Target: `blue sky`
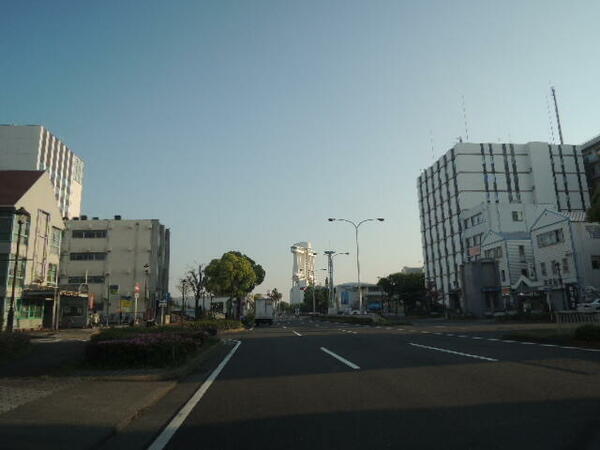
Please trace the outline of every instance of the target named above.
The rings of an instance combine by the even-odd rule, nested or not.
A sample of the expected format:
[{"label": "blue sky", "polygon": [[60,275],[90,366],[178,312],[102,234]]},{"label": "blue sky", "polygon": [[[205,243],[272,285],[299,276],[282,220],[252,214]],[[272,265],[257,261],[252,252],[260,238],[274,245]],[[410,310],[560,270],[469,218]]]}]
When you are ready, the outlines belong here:
[{"label": "blue sky", "polygon": [[[355,280],[353,229],[347,224],[326,222],[329,216],[357,219],[382,215],[387,221],[361,227],[361,262],[364,282],[399,270],[402,266],[422,264],[415,178],[432,160],[432,140],[436,158],[465,135],[461,97],[465,98],[470,142],[551,140],[547,103],[550,83],[557,87],[566,143],[580,143],[600,132],[597,109],[600,96],[597,19],[600,14],[599,2],[500,1],[246,1],[0,1],[0,123],[44,124],[87,161],[83,211],[90,215],[106,217],[121,213],[125,218],[158,218],[172,229],[172,280],[193,262],[206,262],[233,248],[248,254],[264,266],[268,274],[259,292],[276,287],[287,296],[291,274],[290,244],[310,239],[316,249],[350,251],[352,256],[336,258],[336,282]],[[317,268],[327,267],[322,257]]]}]

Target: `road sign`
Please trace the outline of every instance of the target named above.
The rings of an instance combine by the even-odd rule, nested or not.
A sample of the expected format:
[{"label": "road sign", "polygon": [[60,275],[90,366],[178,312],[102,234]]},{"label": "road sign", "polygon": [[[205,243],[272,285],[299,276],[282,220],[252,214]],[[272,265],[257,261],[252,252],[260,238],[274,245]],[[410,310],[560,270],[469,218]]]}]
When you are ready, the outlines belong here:
[{"label": "road sign", "polygon": [[136,283],[134,288],[134,292],[137,293],[141,292],[140,291],[140,284],[138,283]]},{"label": "road sign", "polygon": [[139,299],[139,292],[135,292],[134,295],[134,299],[137,300]]}]

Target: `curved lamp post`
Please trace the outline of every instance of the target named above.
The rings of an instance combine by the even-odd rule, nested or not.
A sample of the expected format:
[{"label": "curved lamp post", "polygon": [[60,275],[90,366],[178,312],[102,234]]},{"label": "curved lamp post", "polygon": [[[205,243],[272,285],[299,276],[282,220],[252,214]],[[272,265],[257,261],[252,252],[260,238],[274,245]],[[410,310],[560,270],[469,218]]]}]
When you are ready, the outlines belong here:
[{"label": "curved lamp post", "polygon": [[380,217],[378,218],[371,218],[365,219],[357,223],[353,221],[347,219],[339,218],[330,218],[327,220],[331,222],[338,221],[346,222],[354,226],[355,230],[356,251],[357,273],[357,281],[359,297],[359,310],[362,314],[363,310],[362,291],[361,287],[360,274],[359,247],[359,242],[358,235],[359,227],[366,222],[375,221],[383,222],[385,219]]}]

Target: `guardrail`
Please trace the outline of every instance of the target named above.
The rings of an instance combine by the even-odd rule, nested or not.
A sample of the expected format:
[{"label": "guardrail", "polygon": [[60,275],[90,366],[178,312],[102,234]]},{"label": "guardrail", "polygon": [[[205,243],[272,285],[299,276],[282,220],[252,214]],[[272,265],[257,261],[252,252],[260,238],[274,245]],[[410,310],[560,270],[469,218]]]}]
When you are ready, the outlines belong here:
[{"label": "guardrail", "polygon": [[580,325],[591,324],[600,325],[600,311],[589,312],[571,311],[555,311],[554,313],[557,325],[559,329],[566,329],[572,327],[576,327]]}]

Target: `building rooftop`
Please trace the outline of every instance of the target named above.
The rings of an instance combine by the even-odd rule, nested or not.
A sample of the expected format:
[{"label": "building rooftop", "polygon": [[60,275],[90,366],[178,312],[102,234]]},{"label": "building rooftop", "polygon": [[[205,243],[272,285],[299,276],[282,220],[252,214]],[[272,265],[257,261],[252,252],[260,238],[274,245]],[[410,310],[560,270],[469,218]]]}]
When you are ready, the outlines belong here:
[{"label": "building rooftop", "polygon": [[44,173],[44,171],[16,170],[10,170],[6,171],[0,171],[0,206],[14,206],[23,196],[38,180]]}]

